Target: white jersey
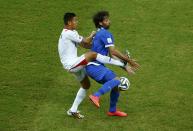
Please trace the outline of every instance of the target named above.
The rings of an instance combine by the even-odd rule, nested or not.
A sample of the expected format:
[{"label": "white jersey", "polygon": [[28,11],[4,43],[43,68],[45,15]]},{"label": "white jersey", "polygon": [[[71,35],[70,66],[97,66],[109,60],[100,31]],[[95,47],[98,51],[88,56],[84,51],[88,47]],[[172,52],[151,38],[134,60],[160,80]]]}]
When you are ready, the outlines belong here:
[{"label": "white jersey", "polygon": [[74,61],[72,61],[78,57],[77,54],[77,46],[79,42],[80,44],[83,39],[83,37],[79,35],[77,31],[76,30],[72,30],[64,29],[63,30],[59,39],[58,48],[60,58],[61,62],[65,68],[67,68],[72,64],[73,64]]}]

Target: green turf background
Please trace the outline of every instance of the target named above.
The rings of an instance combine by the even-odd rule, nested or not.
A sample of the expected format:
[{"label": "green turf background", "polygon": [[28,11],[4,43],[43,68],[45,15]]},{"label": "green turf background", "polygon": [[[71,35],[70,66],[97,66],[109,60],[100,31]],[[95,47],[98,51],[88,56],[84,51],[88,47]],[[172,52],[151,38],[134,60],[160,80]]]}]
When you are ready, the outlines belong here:
[{"label": "green turf background", "polygon": [[[75,1],[69,0],[34,0],[30,1],[22,0],[0,0],[0,131],[76,131],[81,130],[96,131],[164,131],[193,131],[193,19],[193,0],[105,0],[101,1],[97,0],[79,0]],[[71,11],[76,13],[79,18],[79,33],[85,36],[95,29],[91,18],[93,14],[100,10],[109,10],[111,17],[111,31],[114,35],[116,47],[123,52],[127,48],[139,62],[141,64],[141,68],[135,76],[129,78],[131,82],[131,88],[126,92],[122,92],[119,101],[118,107],[127,112],[129,117],[124,118],[110,117],[106,116],[109,104],[109,94],[104,95],[101,100],[101,108],[97,110],[90,102],[87,97],[79,108],[86,117],[82,120],[78,120],[68,117],[65,112],[70,106],[74,98],[79,86],[73,76],[64,71],[60,63],[57,50],[57,42],[63,26],[62,19],[64,12]],[[92,86],[88,93],[89,94],[98,89],[100,85],[91,80]],[[119,76],[126,76],[126,73],[116,67],[109,67],[114,70]],[[80,54],[87,50],[79,49]]]}]

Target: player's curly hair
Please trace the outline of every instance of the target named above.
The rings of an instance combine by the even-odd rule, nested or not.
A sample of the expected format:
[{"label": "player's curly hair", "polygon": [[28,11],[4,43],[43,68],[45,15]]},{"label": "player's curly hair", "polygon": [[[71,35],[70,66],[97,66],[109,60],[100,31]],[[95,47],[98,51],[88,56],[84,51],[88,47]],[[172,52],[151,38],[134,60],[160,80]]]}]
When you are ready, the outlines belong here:
[{"label": "player's curly hair", "polygon": [[101,26],[99,23],[103,21],[105,18],[105,17],[109,17],[109,12],[107,11],[100,11],[96,13],[93,17],[93,21],[95,25],[96,28],[100,28]]},{"label": "player's curly hair", "polygon": [[75,18],[76,14],[71,12],[66,12],[68,13],[65,13],[63,18],[65,26],[66,25],[67,25],[69,21],[71,21],[73,18],[74,16]]}]

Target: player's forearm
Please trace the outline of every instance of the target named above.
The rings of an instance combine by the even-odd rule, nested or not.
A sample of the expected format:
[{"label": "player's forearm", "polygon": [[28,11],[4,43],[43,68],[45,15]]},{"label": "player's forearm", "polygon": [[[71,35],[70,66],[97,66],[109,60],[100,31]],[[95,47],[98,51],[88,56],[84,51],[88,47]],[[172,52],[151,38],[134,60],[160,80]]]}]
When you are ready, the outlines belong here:
[{"label": "player's forearm", "polygon": [[90,35],[89,37],[83,38],[82,42],[80,43],[86,44],[90,44],[92,41],[92,37]]},{"label": "player's forearm", "polygon": [[85,39],[84,37],[80,45],[84,48],[89,49],[90,49],[92,45],[91,46],[92,41],[92,38],[90,37],[86,37]]},{"label": "player's forearm", "polygon": [[92,47],[91,43],[86,44],[88,43],[82,43],[80,44],[83,48],[90,49]]},{"label": "player's forearm", "polygon": [[124,61],[128,61],[126,62],[131,63],[131,59],[130,59],[125,55],[118,50],[114,48],[110,50],[110,52],[111,56],[115,56],[120,59]]},{"label": "player's forearm", "polygon": [[83,38],[82,43],[85,44],[89,44],[90,45],[94,36],[95,36],[96,32],[94,31],[92,31],[90,35],[91,36],[89,36],[85,38]]}]

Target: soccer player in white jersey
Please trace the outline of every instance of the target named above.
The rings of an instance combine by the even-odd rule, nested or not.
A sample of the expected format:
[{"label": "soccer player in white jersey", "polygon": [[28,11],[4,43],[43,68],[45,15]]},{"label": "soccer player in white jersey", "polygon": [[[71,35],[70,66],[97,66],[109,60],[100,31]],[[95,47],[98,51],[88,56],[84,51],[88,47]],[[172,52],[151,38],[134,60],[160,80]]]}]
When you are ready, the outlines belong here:
[{"label": "soccer player in white jersey", "polygon": [[77,45],[81,46],[85,48],[90,48],[91,46],[92,39],[96,32],[92,32],[89,36],[85,38],[79,35],[77,31],[76,30],[78,22],[75,13],[65,13],[64,18],[64,29],[63,29],[59,39],[58,48],[60,59],[63,66],[67,71],[74,74],[79,82],[81,83],[81,86],[72,105],[72,106],[67,112],[67,114],[76,118],[80,119],[84,117],[78,110],[79,105],[85,97],[86,95],[86,90],[90,88],[90,83],[87,75],[86,74],[84,67],[86,66],[88,62],[95,60],[99,61],[102,63],[107,64],[111,64],[123,67],[128,73],[130,72],[130,68],[126,65],[118,60],[113,59],[107,56],[104,56],[95,52],[87,52],[79,57],[77,55]]}]

